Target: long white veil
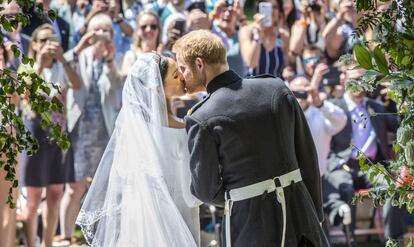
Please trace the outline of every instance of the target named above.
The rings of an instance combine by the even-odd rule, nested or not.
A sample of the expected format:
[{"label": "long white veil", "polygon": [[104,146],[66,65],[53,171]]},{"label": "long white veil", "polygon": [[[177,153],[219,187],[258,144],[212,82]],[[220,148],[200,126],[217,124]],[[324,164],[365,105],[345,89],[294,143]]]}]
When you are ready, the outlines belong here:
[{"label": "long white veil", "polygon": [[104,154],[77,219],[77,223],[81,227],[88,244],[101,247],[130,246],[166,247],[177,246],[196,246],[195,240],[174,203],[164,180],[161,167],[164,157],[162,152],[163,136],[162,127],[167,125],[167,112],[162,81],[159,69],[159,56],[152,53],[142,54],[130,69],[123,91],[123,105],[116,122],[115,129]]}]

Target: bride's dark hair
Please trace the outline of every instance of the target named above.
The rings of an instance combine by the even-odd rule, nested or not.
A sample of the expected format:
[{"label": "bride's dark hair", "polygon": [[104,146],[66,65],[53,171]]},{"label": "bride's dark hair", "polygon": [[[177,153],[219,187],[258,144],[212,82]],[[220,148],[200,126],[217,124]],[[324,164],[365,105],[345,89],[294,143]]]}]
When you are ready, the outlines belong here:
[{"label": "bride's dark hair", "polygon": [[159,65],[160,73],[163,84],[165,83],[165,79],[168,71],[168,68],[169,66],[167,57],[161,55],[157,55],[160,57],[159,61]]},{"label": "bride's dark hair", "polygon": [[160,71],[161,77],[163,84],[165,83],[165,78],[167,74],[169,65],[168,60],[168,58],[175,60],[175,54],[174,54],[167,52],[163,52],[162,54],[154,53],[158,58],[158,63]]}]

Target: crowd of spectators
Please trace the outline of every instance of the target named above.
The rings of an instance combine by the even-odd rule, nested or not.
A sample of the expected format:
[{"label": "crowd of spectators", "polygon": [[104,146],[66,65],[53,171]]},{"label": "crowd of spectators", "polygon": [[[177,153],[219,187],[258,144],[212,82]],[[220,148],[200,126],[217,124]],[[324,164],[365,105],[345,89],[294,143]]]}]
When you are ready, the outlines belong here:
[{"label": "crowd of spectators", "polygon": [[[25,223],[25,244],[30,247],[36,247],[41,238],[42,246],[49,247],[55,242],[72,241],[75,222],[84,195],[97,167],[113,129],[117,114],[120,109],[122,87],[130,67],[142,53],[153,51],[171,57],[175,57],[171,50],[176,40],[192,30],[207,29],[219,36],[227,48],[227,56],[230,68],[243,77],[270,75],[282,78],[297,98],[308,122],[317,150],[323,185],[324,204],[327,224],[349,226],[351,238],[355,229],[355,206],[351,205],[352,197],[357,190],[370,187],[368,180],[359,170],[356,151],[361,150],[373,161],[385,163],[393,157],[391,149],[392,137],[398,127],[398,119],[393,115],[378,115],[370,118],[370,112],[395,112],[395,104],[386,97],[384,90],[371,94],[346,90],[346,80],[360,77],[364,70],[350,70],[355,66],[345,65],[339,61],[340,56],[352,53],[353,45],[358,41],[353,34],[360,16],[351,0],[260,0],[256,1],[226,0],[35,0],[43,5],[43,12],[30,11],[31,19],[29,26],[20,27],[14,32],[3,31],[4,44],[0,49],[0,69],[7,68],[14,70],[32,70],[50,83],[59,84],[62,93],[59,97],[66,107],[65,114],[52,116],[70,132],[71,149],[63,154],[56,144],[46,142],[46,131],[40,127],[40,118],[30,111],[24,98],[20,100],[19,105],[27,126],[40,143],[39,152],[32,157],[22,153],[19,164],[21,191],[26,200],[18,212],[17,220]],[[404,234],[404,212],[387,204],[384,208],[384,237],[399,238]],[[183,118],[190,107],[203,97],[202,93],[174,99],[171,103],[177,116]],[[28,55],[36,61],[33,68],[22,65],[20,57],[14,57],[11,47],[14,42]],[[1,204],[0,209],[0,225],[13,225],[14,213]],[[3,15],[15,15],[21,11],[16,3],[3,4]],[[260,9],[260,2],[270,2],[272,7],[271,16],[265,16]],[[13,231],[4,226],[0,231],[0,239],[9,239]],[[38,221],[38,208],[44,199],[42,225]],[[57,12],[56,20],[49,19],[47,12],[51,9]],[[248,8],[253,12],[251,19],[246,15]],[[52,90],[52,96],[58,93]]]}]

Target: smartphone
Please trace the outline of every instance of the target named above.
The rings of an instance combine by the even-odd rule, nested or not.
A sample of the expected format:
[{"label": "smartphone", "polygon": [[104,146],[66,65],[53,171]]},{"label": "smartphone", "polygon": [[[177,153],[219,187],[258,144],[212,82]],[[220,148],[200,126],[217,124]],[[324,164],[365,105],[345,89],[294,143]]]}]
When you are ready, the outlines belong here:
[{"label": "smartphone", "polygon": [[93,40],[94,42],[102,40],[100,41],[110,41],[111,39],[110,34],[107,32],[101,32],[103,33],[98,33],[94,35]]},{"label": "smartphone", "polygon": [[273,12],[272,3],[270,2],[260,2],[259,5],[259,13],[263,15],[264,17],[264,21],[263,23],[265,27],[269,27],[272,26],[272,10]]},{"label": "smartphone", "polygon": [[337,67],[331,65],[330,67],[329,65],[329,72],[324,75],[322,79],[322,83],[320,83],[324,86],[332,86],[339,85],[340,83],[340,77],[341,73],[338,69]]},{"label": "smartphone", "polygon": [[181,35],[183,35],[185,32],[185,27],[186,21],[184,20],[179,20],[181,19],[177,20],[176,21],[174,25],[174,29],[179,30]]}]

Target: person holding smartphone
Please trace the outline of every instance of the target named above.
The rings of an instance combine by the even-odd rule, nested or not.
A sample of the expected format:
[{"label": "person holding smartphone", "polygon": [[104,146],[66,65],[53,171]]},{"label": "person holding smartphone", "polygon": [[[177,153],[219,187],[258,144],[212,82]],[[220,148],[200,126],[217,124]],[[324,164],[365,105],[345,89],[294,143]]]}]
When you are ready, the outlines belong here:
[{"label": "person holding smartphone", "polygon": [[299,56],[302,52],[304,46],[309,45],[314,45],[320,48],[325,52],[325,39],[322,34],[327,23],[325,15],[323,9],[324,4],[323,0],[304,0],[301,2],[302,8],[302,18],[296,21],[292,28],[292,34],[290,40],[290,45],[289,50],[294,55]]},{"label": "person holding smartphone", "polygon": [[349,226],[352,220],[350,207],[341,197],[338,190],[334,188],[329,183],[327,179],[327,170],[328,156],[331,150],[330,146],[332,137],[340,132],[345,126],[348,118],[344,111],[340,107],[335,105],[327,100],[323,99],[327,97],[319,91],[319,82],[314,81],[310,82],[306,77],[300,76],[294,79],[290,82],[289,87],[296,98],[300,106],[303,111],[315,144],[318,160],[320,173],[322,180],[322,194],[324,211],[328,214],[329,225],[338,225],[341,223],[345,226]]},{"label": "person holding smartphone", "polygon": [[76,70],[81,80],[81,89],[77,91],[68,89],[67,100],[68,130],[72,143],[74,158],[74,178],[75,182],[67,184],[62,201],[60,213],[61,232],[64,239],[71,239],[75,226],[75,222],[83,196],[86,191],[88,180],[93,177],[113,130],[119,109],[119,91],[122,87],[124,81],[115,65],[114,57],[116,49],[112,39],[114,34],[112,18],[108,14],[101,13],[96,15],[89,21],[87,33],[83,36],[89,36],[89,44],[85,43],[85,49],[81,45],[72,52],[67,54],[66,58]]},{"label": "person holding smartphone", "polygon": [[336,60],[345,53],[352,53],[353,49],[353,45],[356,43],[356,39],[352,34],[357,26],[359,20],[362,14],[357,12],[353,1],[349,0],[343,0],[339,2],[338,9],[336,13],[335,17],[330,20],[327,25],[323,32],[323,35],[326,41],[326,51],[328,58],[332,60]]},{"label": "person holding smartphone", "polygon": [[257,75],[269,74],[281,78],[283,69],[287,59],[287,52],[289,44],[289,30],[285,29],[281,24],[281,20],[283,15],[283,5],[281,0],[265,0],[263,1],[258,1],[257,8],[257,14],[255,14],[253,23],[240,29],[240,37],[241,53],[245,63],[248,65],[248,75],[254,76]]},{"label": "person holding smartphone", "polygon": [[165,51],[169,52],[174,44],[176,40],[177,40],[184,35],[187,31],[186,17],[184,14],[178,13],[174,13],[167,17],[163,26],[161,42],[160,51],[164,52]]}]

